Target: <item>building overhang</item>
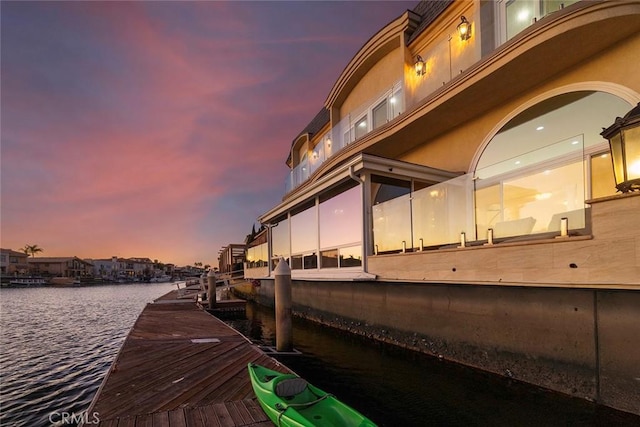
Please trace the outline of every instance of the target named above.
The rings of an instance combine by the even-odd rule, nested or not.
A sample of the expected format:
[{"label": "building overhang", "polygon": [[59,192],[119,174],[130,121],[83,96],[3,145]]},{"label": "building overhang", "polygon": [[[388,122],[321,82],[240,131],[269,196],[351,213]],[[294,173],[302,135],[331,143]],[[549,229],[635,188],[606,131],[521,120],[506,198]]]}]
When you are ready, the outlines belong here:
[{"label": "building overhang", "polygon": [[[393,120],[362,137],[323,163],[310,180],[317,179],[324,173],[359,152],[390,158],[398,157],[425,143],[460,126],[509,101],[517,94],[526,92],[579,63],[601,55],[607,48],[631,37],[636,37],[640,30],[640,1],[586,1],[573,4],[540,20],[428,96],[414,107]],[[331,96],[325,105],[330,104]]]},{"label": "building overhang", "polygon": [[331,171],[304,187],[304,191],[294,191],[280,204],[258,218],[259,222],[265,224],[276,220],[290,210],[312,199],[318,195],[348,180],[354,179],[360,182],[358,176],[366,172],[376,174],[381,174],[394,177],[408,179],[414,179],[430,183],[436,183],[443,182],[461,175],[461,172],[451,172],[412,163],[359,153],[351,159],[336,167]]}]

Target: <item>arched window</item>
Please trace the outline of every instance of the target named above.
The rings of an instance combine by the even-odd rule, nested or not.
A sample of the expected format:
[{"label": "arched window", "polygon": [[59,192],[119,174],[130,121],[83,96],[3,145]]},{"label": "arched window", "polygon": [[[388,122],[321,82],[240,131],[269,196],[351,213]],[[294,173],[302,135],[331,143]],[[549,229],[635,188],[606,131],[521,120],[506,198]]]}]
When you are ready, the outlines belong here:
[{"label": "arched window", "polygon": [[562,94],[545,100],[520,113],[507,122],[485,147],[474,170],[475,188],[476,219],[478,238],[483,239],[491,227],[496,238],[560,231],[560,218],[568,218],[570,230],[585,229],[588,225],[585,210],[585,200],[615,192],[607,142],[600,135],[602,128],[607,127],[615,117],[623,115],[630,108],[630,104],[614,95],[595,91],[578,91]]}]

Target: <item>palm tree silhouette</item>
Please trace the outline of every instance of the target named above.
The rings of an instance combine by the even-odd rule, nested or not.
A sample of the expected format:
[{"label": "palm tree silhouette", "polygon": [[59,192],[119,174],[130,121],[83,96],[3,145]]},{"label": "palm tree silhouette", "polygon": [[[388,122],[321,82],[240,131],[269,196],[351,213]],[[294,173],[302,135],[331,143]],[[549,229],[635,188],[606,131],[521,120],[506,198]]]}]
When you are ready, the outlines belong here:
[{"label": "palm tree silhouette", "polygon": [[45,251],[37,245],[31,245],[27,244],[22,250],[25,254],[34,257],[35,257],[36,252],[37,253]]}]

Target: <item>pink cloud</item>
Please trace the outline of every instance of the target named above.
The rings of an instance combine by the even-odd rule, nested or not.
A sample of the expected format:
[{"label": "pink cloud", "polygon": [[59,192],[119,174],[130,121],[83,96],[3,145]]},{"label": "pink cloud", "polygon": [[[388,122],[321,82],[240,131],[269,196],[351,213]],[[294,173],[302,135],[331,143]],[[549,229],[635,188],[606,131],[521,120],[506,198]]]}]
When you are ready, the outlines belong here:
[{"label": "pink cloud", "polygon": [[[44,255],[76,255],[86,257],[145,256],[175,263],[215,262],[219,247],[242,240],[258,216],[278,202],[284,189],[285,161],[291,141],[319,110],[331,85],[356,49],[379,28],[371,18],[379,14],[384,24],[403,12],[385,15],[396,8],[384,2],[368,4],[367,8],[347,3],[326,4],[214,2],[64,2],[54,3],[15,4],[3,10],[3,15],[29,24],[14,27],[3,25],[3,49],[12,61],[4,61],[2,80],[2,247],[19,248],[30,242],[46,249]],[[367,20],[345,27],[344,20],[353,11],[367,15]]]}]

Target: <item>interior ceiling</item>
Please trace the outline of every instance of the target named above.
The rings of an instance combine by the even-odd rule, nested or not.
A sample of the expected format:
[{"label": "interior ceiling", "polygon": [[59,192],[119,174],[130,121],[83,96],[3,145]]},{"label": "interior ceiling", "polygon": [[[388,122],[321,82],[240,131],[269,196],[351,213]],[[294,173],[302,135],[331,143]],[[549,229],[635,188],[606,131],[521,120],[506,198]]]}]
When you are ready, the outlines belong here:
[{"label": "interior ceiling", "polygon": [[579,151],[605,141],[599,134],[603,128],[614,122],[616,116],[624,115],[632,106],[613,95],[601,92],[590,92],[584,91],[560,95],[539,103],[516,116],[494,137],[483,153],[477,165],[478,169],[527,154],[532,157],[530,153],[545,147],[544,157],[548,159],[553,156],[554,148],[559,156],[566,152],[566,147],[557,145],[565,141],[570,145],[574,140],[579,142],[571,151]]}]

